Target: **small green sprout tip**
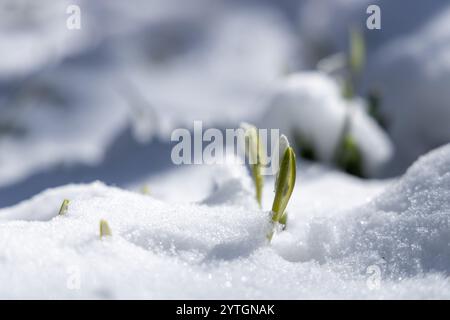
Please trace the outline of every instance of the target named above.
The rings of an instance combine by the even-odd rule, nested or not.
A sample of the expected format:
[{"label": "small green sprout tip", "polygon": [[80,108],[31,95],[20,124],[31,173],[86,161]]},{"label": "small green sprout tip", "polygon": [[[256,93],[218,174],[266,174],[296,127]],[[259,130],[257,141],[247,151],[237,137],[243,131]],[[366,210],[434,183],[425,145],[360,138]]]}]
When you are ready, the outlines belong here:
[{"label": "small green sprout tip", "polygon": [[258,132],[256,127],[250,124],[246,123],[242,123],[241,126],[245,131],[245,148],[246,154],[249,160],[256,191],[256,199],[258,203],[260,208],[262,207],[262,195],[263,191],[264,181],[263,177],[261,173],[261,168],[264,163],[264,147],[261,142],[259,137]]},{"label": "small green sprout tip", "polygon": [[70,200],[67,199],[63,200],[63,201],[59,211],[58,215],[64,215],[66,214],[68,210],[68,206],[70,202]]},{"label": "small green sprout tip", "polygon": [[100,219],[100,238],[103,238],[105,236],[112,236],[112,233],[110,228],[107,222],[107,221],[102,219],[101,221]]},{"label": "small green sprout tip", "polygon": [[[285,225],[287,221],[287,214],[285,211],[295,186],[296,178],[296,159],[294,151],[289,145],[287,138],[283,135],[280,139],[279,146],[280,155],[282,155],[279,170],[276,177],[275,184],[275,196],[272,207],[272,221],[276,224],[280,223]],[[268,235],[269,241],[272,237],[273,231]]]}]

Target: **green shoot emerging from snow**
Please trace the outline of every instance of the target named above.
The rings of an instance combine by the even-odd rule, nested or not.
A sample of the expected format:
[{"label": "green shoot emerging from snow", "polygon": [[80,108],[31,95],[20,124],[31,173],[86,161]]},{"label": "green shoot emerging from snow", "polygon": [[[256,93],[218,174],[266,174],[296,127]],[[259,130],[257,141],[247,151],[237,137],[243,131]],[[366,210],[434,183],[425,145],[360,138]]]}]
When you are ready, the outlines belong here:
[{"label": "green shoot emerging from snow", "polygon": [[68,206],[70,202],[70,200],[66,199],[65,199],[62,204],[59,211],[58,215],[64,215],[66,214],[68,210]]},{"label": "green shoot emerging from snow", "polygon": [[241,126],[245,131],[245,148],[246,154],[249,160],[256,191],[256,198],[258,203],[261,209],[262,203],[262,195],[264,183],[263,177],[261,173],[261,168],[263,164],[264,150],[256,127],[247,123],[242,123]]},{"label": "green shoot emerging from snow", "polygon": [[[293,191],[296,180],[296,159],[294,151],[289,145],[287,138],[283,135],[280,139],[279,147],[281,163],[275,181],[275,196],[272,208],[272,220],[275,224],[279,223],[285,225],[288,219],[287,214],[285,211]],[[269,240],[272,238],[273,232],[269,236]]]},{"label": "green shoot emerging from snow", "polygon": [[112,236],[112,233],[110,228],[106,220],[100,220],[100,238],[103,238],[105,236]]}]

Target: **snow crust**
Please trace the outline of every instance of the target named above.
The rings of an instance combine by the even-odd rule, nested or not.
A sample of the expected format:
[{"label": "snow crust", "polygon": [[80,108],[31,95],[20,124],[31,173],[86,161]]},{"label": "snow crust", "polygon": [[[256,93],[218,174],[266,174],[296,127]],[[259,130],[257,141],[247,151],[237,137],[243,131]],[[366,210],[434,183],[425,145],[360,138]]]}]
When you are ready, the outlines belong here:
[{"label": "snow crust", "polygon": [[[401,179],[390,182],[372,182],[370,186],[358,179],[300,161],[298,184],[288,209],[289,217],[287,230],[276,234],[270,246],[265,237],[270,227],[268,206],[274,196],[267,180],[264,210],[257,209],[248,176],[232,166],[222,170],[221,178],[206,201],[191,203],[164,202],[151,196],[107,186],[99,182],[88,185],[71,185],[47,191],[16,206],[0,210],[0,279],[2,284],[0,296],[8,298],[273,298],[445,298],[450,292],[450,283],[447,277],[450,270],[449,229],[450,206],[448,200],[450,192],[450,144],[421,158]],[[109,221],[113,237],[99,239],[98,226],[100,218]],[[378,266],[381,271],[379,287],[374,288],[367,283],[372,279],[368,267]],[[77,269],[81,277],[80,290],[69,289],[68,283]],[[56,216],[63,198],[71,198],[67,215]]]}]

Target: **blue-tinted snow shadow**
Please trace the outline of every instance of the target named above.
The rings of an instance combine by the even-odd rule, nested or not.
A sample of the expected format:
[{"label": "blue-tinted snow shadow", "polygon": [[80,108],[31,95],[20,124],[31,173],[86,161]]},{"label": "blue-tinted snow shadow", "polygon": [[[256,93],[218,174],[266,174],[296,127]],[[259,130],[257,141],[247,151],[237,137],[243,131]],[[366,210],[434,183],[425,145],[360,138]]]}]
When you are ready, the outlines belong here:
[{"label": "blue-tinted snow shadow", "polygon": [[139,144],[133,137],[131,131],[128,129],[121,133],[117,138],[106,153],[103,162],[93,166],[79,164],[59,166],[51,169],[39,172],[15,184],[0,188],[0,208],[13,205],[34,195],[46,189],[63,185],[70,183],[87,183],[99,180],[111,185],[124,186],[152,174],[166,170],[174,166],[170,158],[172,145],[168,142],[162,142],[156,139],[148,144]]}]

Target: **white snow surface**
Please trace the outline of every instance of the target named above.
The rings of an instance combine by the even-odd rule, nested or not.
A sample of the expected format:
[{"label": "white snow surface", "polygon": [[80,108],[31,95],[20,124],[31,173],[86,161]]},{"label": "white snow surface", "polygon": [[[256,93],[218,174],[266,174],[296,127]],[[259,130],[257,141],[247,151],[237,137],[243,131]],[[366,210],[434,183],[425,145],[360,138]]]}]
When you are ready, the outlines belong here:
[{"label": "white snow surface", "polygon": [[[105,76],[96,74],[93,70],[66,68],[70,70],[58,70],[43,74],[38,81],[31,81],[24,87],[20,93],[8,101],[9,105],[4,110],[0,109],[3,121],[17,126],[24,133],[0,135],[0,187],[20,181],[32,175],[59,165],[82,163],[92,165],[101,162],[107,149],[118,135],[132,122],[131,114],[123,97],[107,84],[103,83]],[[85,85],[95,81],[95,87]],[[64,77],[65,72],[69,72],[71,77]]]},{"label": "white snow surface", "polygon": [[[5,298],[213,298],[265,298],[272,299],[295,298],[447,298],[450,293],[450,282],[447,276],[450,271],[449,228],[450,206],[450,144],[419,159],[404,176],[394,181],[367,182],[315,165],[299,162],[297,185],[289,209],[288,229],[276,234],[271,244],[267,244],[266,235],[270,227],[269,212],[272,195],[272,179],[266,180],[264,210],[257,209],[250,178],[242,167],[224,166],[216,171],[210,166],[212,176],[220,174],[215,187],[204,201],[177,203],[108,186],[99,182],[88,185],[70,185],[46,191],[16,206],[0,210],[0,297]],[[99,219],[107,219],[112,230],[113,236],[99,239]],[[370,286],[371,275],[366,272],[375,266],[381,269],[381,281],[377,287]],[[63,198],[70,198],[71,202],[65,216],[56,216]],[[182,192],[185,174],[170,191],[175,194]],[[80,289],[74,289],[70,284],[79,271]],[[193,170],[192,180],[199,171]]]}]

